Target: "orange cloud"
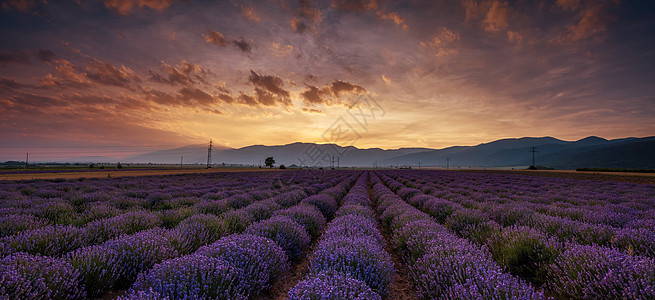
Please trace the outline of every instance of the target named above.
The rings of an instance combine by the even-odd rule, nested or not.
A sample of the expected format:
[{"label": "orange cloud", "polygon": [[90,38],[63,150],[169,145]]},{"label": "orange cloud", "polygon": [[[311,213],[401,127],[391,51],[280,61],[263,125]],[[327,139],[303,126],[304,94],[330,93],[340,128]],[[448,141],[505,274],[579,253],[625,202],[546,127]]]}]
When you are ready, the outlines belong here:
[{"label": "orange cloud", "polygon": [[10,10],[14,9],[21,12],[26,13],[33,13],[35,8],[36,8],[36,2],[33,0],[7,0],[2,3],[2,8],[5,10]]},{"label": "orange cloud", "polygon": [[344,94],[362,94],[368,91],[359,85],[339,80],[335,80],[330,84],[320,88],[318,87],[309,85],[306,90],[299,94],[305,103],[313,105],[321,104],[328,105],[338,105],[336,104],[349,105],[340,99],[339,98]]},{"label": "orange cloud", "polygon": [[509,6],[507,2],[493,1],[489,9],[483,22],[485,30],[489,32],[496,32],[507,27],[508,25]]},{"label": "orange cloud", "polygon": [[242,16],[247,19],[251,21],[258,22],[260,22],[261,18],[260,17],[257,13],[252,6],[242,6]]},{"label": "orange cloud", "polygon": [[125,15],[129,14],[133,9],[138,8],[142,8],[146,7],[160,11],[164,10],[170,6],[174,0],[103,0],[106,7],[114,10],[120,14]]},{"label": "orange cloud", "polygon": [[396,25],[404,30],[408,29],[408,25],[405,23],[405,19],[401,17],[398,13],[394,12],[385,13],[381,11],[377,11],[377,15],[379,16],[381,20],[389,20],[393,21]]},{"label": "orange cloud", "polygon": [[481,23],[485,31],[492,32],[497,32],[506,28],[510,25],[508,21],[511,10],[507,1],[493,0],[488,0],[481,2],[477,2],[473,0],[464,0],[462,3],[466,11],[466,15],[465,19],[467,22],[480,20],[484,16]]},{"label": "orange cloud", "polygon": [[521,42],[523,38],[521,34],[520,33],[509,30],[507,32],[508,41],[520,43]]},{"label": "orange cloud", "polygon": [[157,82],[172,85],[181,85],[188,86],[200,83],[207,83],[206,77],[210,74],[210,71],[204,69],[199,65],[194,64],[185,60],[174,66],[168,64],[162,61],[161,67],[164,71],[166,75],[161,75],[150,70],[151,80]]},{"label": "orange cloud", "polygon": [[581,7],[581,3],[580,0],[557,0],[556,3],[556,4],[564,10],[567,11],[572,11],[576,10]]},{"label": "orange cloud", "polygon": [[550,41],[554,43],[561,43],[578,41],[586,39],[605,31],[607,29],[607,25],[613,18],[612,14],[609,12],[609,8],[613,4],[606,1],[590,1],[584,8],[578,1],[565,0],[556,2],[564,11],[578,11],[577,18],[578,20],[576,24],[568,25],[563,33]]},{"label": "orange cloud", "polygon": [[368,10],[376,10],[378,7],[378,0],[372,0],[368,1],[364,0],[332,0],[331,6],[340,10],[347,11],[353,11],[362,12]]},{"label": "orange cloud", "polygon": [[221,46],[226,46],[227,42],[223,34],[219,32],[215,31],[210,31],[206,34],[202,34],[202,35],[207,43],[210,43]]}]

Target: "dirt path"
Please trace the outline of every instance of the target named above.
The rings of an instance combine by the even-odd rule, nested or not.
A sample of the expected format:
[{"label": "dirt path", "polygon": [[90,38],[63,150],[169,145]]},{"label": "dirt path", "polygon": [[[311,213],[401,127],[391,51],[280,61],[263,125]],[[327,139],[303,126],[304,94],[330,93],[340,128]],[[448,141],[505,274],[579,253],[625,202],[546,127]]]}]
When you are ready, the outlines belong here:
[{"label": "dirt path", "polygon": [[[394,299],[392,300],[400,299],[402,300],[417,299],[416,293],[412,285],[409,280],[409,273],[407,268],[403,263],[398,253],[392,246],[391,240],[392,235],[389,229],[381,225],[379,220],[379,215],[376,215],[378,229],[385,239],[386,243],[385,248],[386,252],[390,255],[394,264],[394,268],[395,274],[389,290],[389,295],[386,299]],[[377,203],[374,199],[372,190],[369,183],[369,197],[372,202],[372,207],[373,211],[377,211]]]}]

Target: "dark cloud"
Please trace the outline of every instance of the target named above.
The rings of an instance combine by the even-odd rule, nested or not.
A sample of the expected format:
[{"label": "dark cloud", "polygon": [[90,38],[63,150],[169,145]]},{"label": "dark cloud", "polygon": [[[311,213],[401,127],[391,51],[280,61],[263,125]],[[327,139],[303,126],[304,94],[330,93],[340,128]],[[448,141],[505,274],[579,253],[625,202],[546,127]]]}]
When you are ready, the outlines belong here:
[{"label": "dark cloud", "polygon": [[310,104],[321,104],[325,102],[323,98],[327,95],[326,91],[322,90],[315,86],[308,86],[308,89],[300,93],[300,94],[304,101]]},{"label": "dark cloud", "polygon": [[29,55],[26,53],[22,51],[18,51],[8,52],[0,50],[0,63],[5,64],[3,63],[8,63],[25,64],[29,63]]},{"label": "dark cloud", "polygon": [[251,106],[257,106],[258,104],[258,102],[255,97],[240,92],[240,94],[238,97],[239,103]]},{"label": "dark cloud", "polygon": [[338,97],[343,93],[345,92],[358,94],[360,93],[364,93],[366,90],[362,87],[356,84],[351,84],[353,83],[346,82],[339,80],[334,80],[331,85],[331,91],[334,96]]},{"label": "dark cloud", "polygon": [[296,33],[304,33],[308,28],[306,24],[300,19],[296,17],[293,17],[290,22],[290,26],[292,31]]},{"label": "dark cloud", "polygon": [[207,43],[210,43],[221,46],[225,46],[227,45],[227,41],[222,33],[221,33],[217,31],[210,31],[207,33],[202,35]]},{"label": "dark cloud", "polygon": [[56,58],[57,60],[58,56],[52,51],[47,49],[43,49],[39,50],[36,50],[34,54],[36,58],[40,61],[48,63],[53,63]]},{"label": "dark cloud", "polygon": [[199,89],[195,88],[188,88],[184,87],[178,91],[179,97],[182,100],[187,103],[193,101],[201,105],[207,106],[216,103],[214,97]]},{"label": "dark cloud", "polygon": [[150,71],[150,80],[157,82],[172,85],[176,85],[191,86],[200,83],[208,84],[207,77],[210,73],[210,71],[204,69],[199,65],[191,63],[187,61],[182,61],[180,64],[173,66],[163,62],[161,67],[165,74],[163,75]]},{"label": "dark cloud", "polygon": [[131,13],[135,9],[141,9],[145,7],[156,10],[161,12],[170,6],[175,0],[103,0],[106,7],[113,10],[122,15],[127,15]]},{"label": "dark cloud", "polygon": [[2,4],[2,8],[5,10],[16,10],[25,13],[35,13],[35,10],[37,6],[37,4],[35,0],[5,0]]},{"label": "dark cloud", "polygon": [[349,11],[362,12],[368,10],[374,10],[378,8],[378,0],[333,0],[331,4],[332,7],[344,11]]},{"label": "dark cloud", "polygon": [[133,83],[140,83],[141,81],[140,77],[131,69],[123,65],[119,67],[116,67],[106,62],[97,60],[92,60],[87,65],[85,75],[91,80],[101,84],[106,85],[121,87],[129,89],[133,89]]},{"label": "dark cloud", "polygon": [[299,3],[299,7],[297,11],[299,16],[310,20],[313,22],[317,22],[321,20],[321,11],[317,8],[315,6],[310,0],[299,0],[298,3]]},{"label": "dark cloud", "polygon": [[322,114],[326,114],[322,111],[317,109],[309,108],[302,108],[302,111],[307,113]]},{"label": "dark cloud", "polygon": [[255,87],[262,89],[284,98],[289,98],[290,92],[284,89],[284,84],[283,80],[279,77],[274,75],[260,75],[255,72],[251,70],[251,73],[248,79]]},{"label": "dark cloud", "polygon": [[236,99],[232,96],[226,93],[220,93],[217,97],[217,98],[226,103],[230,104],[236,102]]},{"label": "dark cloud", "polygon": [[342,104],[349,105],[339,98],[345,94],[362,94],[368,91],[367,90],[356,84],[351,83],[339,80],[335,80],[330,84],[319,88],[319,87],[308,85],[306,90],[300,93],[300,95],[304,102],[308,104],[315,105],[319,104],[332,105]]},{"label": "dark cloud", "polygon": [[232,40],[232,44],[244,52],[250,52],[252,48],[251,44],[242,38],[240,38]]},{"label": "dark cloud", "polygon": [[0,78],[0,91],[4,91],[20,89],[27,87],[29,86],[21,83],[20,83],[13,79],[7,78]]}]

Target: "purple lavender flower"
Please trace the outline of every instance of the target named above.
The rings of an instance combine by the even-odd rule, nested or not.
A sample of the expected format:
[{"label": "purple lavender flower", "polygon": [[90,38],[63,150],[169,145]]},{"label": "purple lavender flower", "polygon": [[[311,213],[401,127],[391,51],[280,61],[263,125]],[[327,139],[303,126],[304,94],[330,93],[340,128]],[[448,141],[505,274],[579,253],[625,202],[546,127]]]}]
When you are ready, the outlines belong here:
[{"label": "purple lavender flower", "polygon": [[294,260],[298,258],[301,253],[311,240],[306,230],[299,224],[287,217],[281,215],[277,215],[269,219],[252,224],[246,231],[245,233],[268,238],[276,242],[286,253],[290,260]]},{"label": "purple lavender flower", "polygon": [[245,210],[247,212],[252,216],[255,222],[270,218],[273,214],[273,213],[281,208],[279,204],[271,200],[261,200],[263,201],[258,201],[251,204],[246,207]]},{"label": "purple lavender flower", "polygon": [[276,211],[274,215],[280,215],[285,216],[296,222],[304,227],[308,234],[313,238],[318,237],[320,234],[322,229],[325,227],[326,223],[325,217],[323,215],[315,206],[307,204],[301,204],[285,209]]},{"label": "purple lavender flower", "polygon": [[343,205],[337,210],[335,217],[339,217],[347,215],[359,215],[370,219],[374,218],[374,212],[369,206],[365,206],[360,204],[345,204],[345,200]]},{"label": "purple lavender flower", "polygon": [[169,238],[171,243],[178,252],[183,255],[192,253],[202,246],[215,241],[225,234],[222,227],[222,223],[220,218],[213,215],[203,214],[196,214],[182,221],[174,230],[169,233]]},{"label": "purple lavender flower", "polygon": [[320,272],[331,270],[341,272],[364,282],[375,291],[382,296],[386,296],[389,291],[389,286],[392,280],[394,272],[393,263],[389,255],[380,244],[378,244],[373,238],[355,236],[350,238],[344,238],[334,237],[327,239],[322,239],[317,249],[314,253],[309,264],[310,276],[319,274]]},{"label": "purple lavender flower", "polygon": [[178,254],[173,247],[167,237],[167,231],[160,229],[151,229],[131,235],[126,235],[114,240],[107,241],[103,246],[117,252],[117,265],[120,269],[120,277],[116,284],[119,288],[127,286],[134,281],[140,272],[147,269],[160,262],[178,256]]},{"label": "purple lavender flower", "polygon": [[78,249],[66,255],[65,258],[81,275],[81,279],[87,293],[87,297],[99,297],[111,290],[116,282],[120,277],[120,269],[118,263],[118,253],[114,250],[101,245],[97,245]]},{"label": "purple lavender flower", "polygon": [[0,240],[0,254],[7,255],[11,253],[22,252],[52,256],[58,256],[78,248],[85,246],[85,230],[71,226],[53,225],[55,226],[47,226],[37,229],[24,231],[12,236],[5,237]]},{"label": "purple lavender flower", "polygon": [[190,255],[168,260],[153,266],[147,273],[140,274],[130,293],[142,291],[146,294],[137,297],[142,297],[154,292],[156,297],[175,299],[247,299],[247,287],[244,283],[245,274],[242,270],[220,259],[203,255],[192,254]]},{"label": "purple lavender flower", "polygon": [[220,219],[222,224],[221,226],[225,235],[236,233],[241,233],[249,226],[253,223],[253,217],[248,212],[243,209],[239,209],[237,210],[233,210],[226,212],[220,216]]},{"label": "purple lavender flower", "polygon": [[637,256],[630,256],[615,249],[597,246],[588,246],[573,244],[566,244],[564,250],[548,268],[548,279],[546,285],[547,290],[563,298],[588,299],[655,299],[655,259]]},{"label": "purple lavender flower", "polygon": [[328,270],[312,275],[296,284],[287,294],[287,299],[292,300],[306,300],[310,299],[333,300],[349,299],[358,300],[382,300],[381,296],[372,290],[366,283],[339,272]]},{"label": "purple lavender flower", "polygon": [[285,252],[277,243],[270,239],[258,236],[246,234],[235,234],[220,239],[213,244],[202,247],[195,253],[202,255],[215,257],[228,262],[238,268],[244,270],[249,293],[253,295],[257,294],[269,288],[277,280],[283,277],[289,269],[289,263]]},{"label": "purple lavender flower", "polygon": [[0,298],[7,299],[83,299],[87,296],[80,280],[80,273],[70,264],[66,261],[62,259],[22,253],[16,253],[5,257],[0,262]]},{"label": "purple lavender flower", "polygon": [[317,207],[325,217],[327,219],[331,219],[336,211],[338,207],[337,202],[331,196],[323,194],[316,195],[310,196],[302,200],[301,203],[313,205]]},{"label": "purple lavender flower", "polygon": [[9,236],[18,233],[22,231],[31,230],[43,227],[48,225],[48,221],[31,215],[19,214],[11,214],[7,215],[0,215],[0,237]]}]

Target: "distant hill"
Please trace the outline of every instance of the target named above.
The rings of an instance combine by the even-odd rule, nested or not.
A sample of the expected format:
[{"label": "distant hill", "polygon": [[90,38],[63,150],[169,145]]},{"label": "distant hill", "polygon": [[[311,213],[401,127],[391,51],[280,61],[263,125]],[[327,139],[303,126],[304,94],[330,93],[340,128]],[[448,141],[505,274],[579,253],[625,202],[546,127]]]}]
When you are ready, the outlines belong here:
[{"label": "distant hill", "polygon": [[453,151],[434,150],[425,152],[395,157],[382,162],[387,165],[415,165],[419,162],[425,166],[445,166],[448,158],[452,167],[489,167],[528,166],[532,164],[530,150],[532,146],[537,147],[536,164],[559,169],[574,169],[582,167],[607,168],[655,168],[655,137],[608,140],[597,137],[588,137],[574,142],[564,141],[550,137],[532,138],[506,139],[470,147],[463,147]]},{"label": "distant hill", "polygon": [[[550,137],[530,137],[503,139],[474,146],[457,146],[440,149],[418,148],[405,148],[386,150],[378,148],[362,149],[354,147],[343,147],[332,144],[295,143],[275,146],[254,145],[241,148],[215,147],[212,156],[213,163],[256,165],[262,164],[266,157],[273,156],[277,165],[320,165],[326,167],[331,165],[332,155],[335,160],[334,165],[348,166],[371,167],[375,165],[382,167],[397,166],[414,166],[445,167],[448,159],[450,167],[528,167],[531,163],[530,147],[537,147],[536,164],[557,169],[596,168],[631,168],[646,169],[655,168],[655,137],[637,138],[632,137],[612,140],[592,136],[575,141],[565,141]],[[203,164],[207,162],[207,145],[191,145],[179,148],[157,151],[120,159],[123,163],[179,163],[182,156],[186,164],[196,163]],[[66,161],[114,161],[99,157],[83,157]]]}]

